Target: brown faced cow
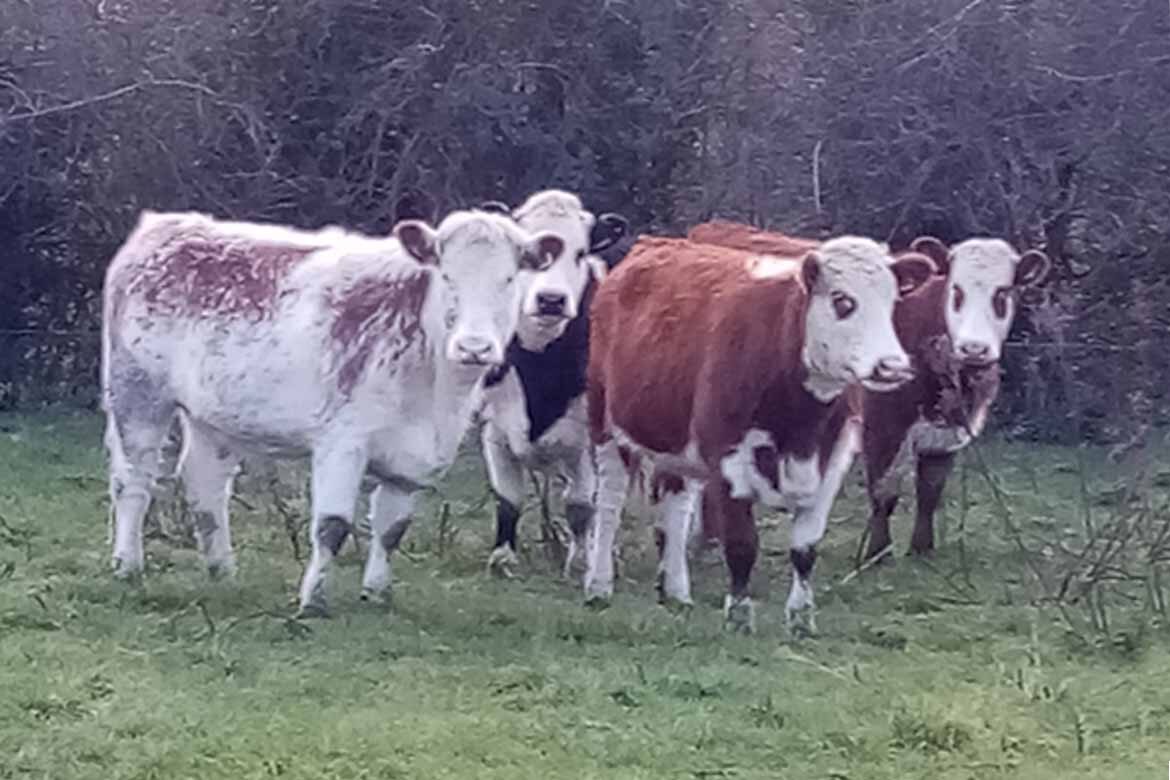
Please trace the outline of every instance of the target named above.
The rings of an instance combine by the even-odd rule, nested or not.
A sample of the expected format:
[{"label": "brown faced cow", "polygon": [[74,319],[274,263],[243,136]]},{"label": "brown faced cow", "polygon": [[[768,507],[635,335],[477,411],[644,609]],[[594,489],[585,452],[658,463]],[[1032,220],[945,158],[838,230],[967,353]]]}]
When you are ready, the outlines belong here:
[{"label": "brown faced cow", "polygon": [[[868,553],[872,557],[886,553],[891,543],[888,520],[898,500],[901,479],[916,460],[917,516],[910,547],[912,554],[933,550],[933,516],[956,453],[982,432],[990,405],[998,394],[1000,352],[1014,316],[1017,292],[1022,287],[1041,283],[1048,270],[1048,258],[1035,249],[1018,256],[1007,243],[997,239],[968,239],[949,249],[935,238],[921,237],[912,244],[912,250],[930,255],[939,272],[920,289],[897,303],[894,320],[898,338],[914,360],[915,379],[890,393],[864,392],[863,454],[872,509]],[[750,251],[783,253],[818,243],[730,222],[718,221],[695,226],[688,235],[691,239]]]},{"label": "brown faced cow", "polygon": [[935,270],[931,261],[920,254],[894,262],[885,248],[865,238],[843,237],[829,241],[795,261],[678,239],[643,238],[600,286],[591,309],[592,333],[587,373],[588,410],[598,469],[597,508],[585,584],[588,599],[607,599],[613,591],[612,545],[630,480],[630,455],[649,459],[657,472],[675,477],[659,481],[664,535],[663,590],[673,599],[690,602],[684,547],[700,489],[709,480],[718,485],[719,511],[731,584],[724,609],[731,625],[750,630],[754,614],[747,587],[758,549],[751,504],[756,500],[795,511],[791,556],[796,572],[788,604],[789,619],[812,605],[810,574],[834,494],[859,445],[859,424],[853,423],[844,390],[859,383],[876,391],[894,389],[910,377],[910,363],[891,326],[897,294],[914,289]]}]

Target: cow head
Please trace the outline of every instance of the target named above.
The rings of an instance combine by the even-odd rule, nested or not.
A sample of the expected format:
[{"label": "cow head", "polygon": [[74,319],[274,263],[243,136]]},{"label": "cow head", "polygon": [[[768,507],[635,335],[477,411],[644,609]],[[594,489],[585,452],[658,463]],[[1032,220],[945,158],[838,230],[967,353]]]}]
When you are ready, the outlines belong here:
[{"label": "cow head", "polygon": [[530,196],[512,215],[521,228],[531,232],[551,232],[564,240],[564,250],[556,261],[532,278],[524,297],[519,332],[522,343],[529,349],[540,349],[562,334],[569,321],[578,316],[584,291],[591,275],[601,276],[605,266],[593,255],[618,241],[628,231],[628,222],[617,214],[606,214],[596,217],[585,209],[577,196],[559,190],[546,190]]},{"label": "cow head", "polygon": [[892,390],[912,378],[911,362],[896,335],[892,319],[898,295],[914,291],[935,272],[935,266],[927,256],[910,252],[894,260],[886,247],[869,239],[846,236],[829,240],[805,256],[801,268],[801,276],[808,295],[803,362],[809,373],[808,388],[824,400],[831,397],[850,384],[858,383],[874,391]]},{"label": "cow head", "polygon": [[[1051,264],[1043,251],[1031,250],[1021,255],[1002,239],[974,238],[955,245],[945,255],[944,267],[947,275],[947,289],[944,302],[947,331],[957,358],[969,365],[987,365],[998,361],[1015,313],[1020,288],[1042,284]],[[930,239],[918,239],[914,246],[925,249]],[[932,256],[939,251],[935,246]]]},{"label": "cow head", "polygon": [[518,325],[521,298],[526,287],[523,277],[544,270],[563,254],[565,243],[559,236],[547,232],[529,234],[507,217],[481,211],[459,211],[448,215],[435,230],[423,221],[407,220],[396,225],[394,232],[404,249],[419,263],[433,268],[442,292],[446,327],[445,355],[449,360],[466,365],[502,364],[506,348]]}]

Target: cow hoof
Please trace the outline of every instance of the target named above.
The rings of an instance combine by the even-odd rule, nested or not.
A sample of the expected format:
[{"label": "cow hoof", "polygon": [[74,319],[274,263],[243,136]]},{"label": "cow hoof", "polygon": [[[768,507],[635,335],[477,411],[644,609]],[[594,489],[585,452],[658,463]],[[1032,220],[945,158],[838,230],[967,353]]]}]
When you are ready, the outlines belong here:
[{"label": "cow hoof", "polygon": [[359,597],[362,602],[378,608],[387,608],[391,606],[391,591],[388,589],[376,589],[367,587],[363,587]]},{"label": "cow hoof", "polygon": [[234,560],[230,560],[208,562],[207,567],[208,577],[213,581],[230,580],[234,578],[236,572]]},{"label": "cow hoof", "polygon": [[811,638],[817,636],[817,630],[815,614],[810,608],[801,610],[786,610],[786,625],[789,636],[794,639],[804,637]]},{"label": "cow hoof", "polygon": [[137,585],[141,584],[143,577],[143,568],[141,564],[134,564],[118,558],[114,558],[112,563],[113,575],[115,579],[130,585]]},{"label": "cow hoof", "polygon": [[584,604],[586,608],[595,611],[602,611],[608,609],[611,605],[611,597],[599,594],[594,594],[586,597]]},{"label": "cow hoof", "polygon": [[725,598],[724,608],[725,628],[735,633],[752,634],[755,630],[754,605],[750,597],[734,597],[728,594]]},{"label": "cow hoof", "polygon": [[300,605],[296,617],[299,619],[314,618],[328,618],[330,615],[324,591],[324,582],[320,581],[313,589],[308,598],[303,600]]},{"label": "cow hoof", "polygon": [[929,558],[934,556],[934,548],[933,543],[916,543],[912,541],[911,545],[906,555],[912,557],[922,557]]},{"label": "cow hoof", "polygon": [[693,600],[689,597],[676,597],[667,595],[663,595],[659,603],[670,613],[682,616],[689,615],[692,611],[694,607]]},{"label": "cow hoof", "polygon": [[487,564],[487,570],[490,575],[505,579],[511,579],[516,577],[516,570],[519,564],[518,558],[514,550],[506,546],[502,546],[494,549],[490,555]]}]

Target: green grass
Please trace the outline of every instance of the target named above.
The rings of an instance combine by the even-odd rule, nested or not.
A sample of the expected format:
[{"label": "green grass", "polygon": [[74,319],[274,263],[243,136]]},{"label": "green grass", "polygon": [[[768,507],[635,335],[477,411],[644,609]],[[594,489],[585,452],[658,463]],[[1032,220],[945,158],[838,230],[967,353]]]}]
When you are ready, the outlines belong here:
[{"label": "green grass", "polygon": [[[697,607],[680,617],[654,605],[648,526],[627,523],[620,593],[606,612],[583,609],[578,586],[560,580],[535,541],[537,518],[526,515],[526,577],[498,582],[482,574],[492,527],[480,464],[472,453],[458,463],[439,496],[428,498],[397,562],[394,608],[382,612],[357,601],[361,558],[348,546],[331,582],[333,619],[301,623],[289,617],[300,572],[286,533],[256,475],[243,479],[246,504],[233,507],[240,571],[236,582],[208,583],[193,549],[158,537],[148,543],[148,575],[140,589],[116,583],[109,577],[101,420],[91,416],[43,415],[0,420],[0,778],[575,778],[1131,778],[1161,777],[1170,755],[1170,644],[1164,628],[1146,619],[1140,601],[1111,607],[1112,639],[1090,645],[1070,632],[1057,611],[1029,605],[1035,588],[983,479],[970,470],[963,556],[958,552],[961,478],[953,479],[946,514],[946,544],[929,564],[904,558],[841,583],[851,570],[863,519],[856,473],[836,511],[818,566],[819,638],[788,642],[781,621],[788,580],[784,518],[765,518],[764,555],[756,571],[760,631],[750,638],[723,634],[718,608],[724,580],[721,563],[710,553],[695,565]],[[1031,546],[1077,538],[1082,528],[1081,482],[1072,450],[988,444],[982,449],[1008,493],[1012,515]],[[1091,507],[1103,517],[1116,471],[1099,453],[1087,452]],[[438,505],[444,499],[451,509],[440,555]],[[895,524],[899,554],[909,538],[908,519],[900,513]]]}]

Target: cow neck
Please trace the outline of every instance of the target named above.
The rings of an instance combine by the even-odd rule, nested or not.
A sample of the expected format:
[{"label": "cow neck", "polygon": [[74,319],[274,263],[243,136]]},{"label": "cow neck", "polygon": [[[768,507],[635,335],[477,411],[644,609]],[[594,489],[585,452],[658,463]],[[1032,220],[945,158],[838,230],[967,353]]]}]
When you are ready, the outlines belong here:
[{"label": "cow neck", "polygon": [[518,335],[514,336],[507,349],[505,365],[492,370],[485,382],[488,387],[501,382],[509,370],[515,370],[523,391],[529,427],[529,440],[534,442],[565,414],[571,404],[584,393],[589,343],[589,310],[596,287],[596,280],[590,275],[579,301],[577,316],[568,323],[563,333],[540,350],[531,350],[524,347]]}]

